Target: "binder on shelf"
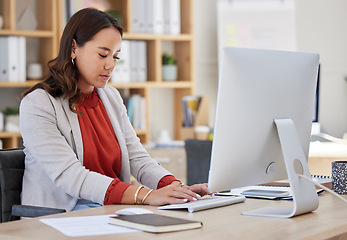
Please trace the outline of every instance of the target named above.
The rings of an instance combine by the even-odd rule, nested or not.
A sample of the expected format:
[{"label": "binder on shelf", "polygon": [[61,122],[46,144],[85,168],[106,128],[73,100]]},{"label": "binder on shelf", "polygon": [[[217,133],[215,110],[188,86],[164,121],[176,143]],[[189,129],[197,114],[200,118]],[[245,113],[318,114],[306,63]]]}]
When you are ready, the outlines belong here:
[{"label": "binder on shelf", "polygon": [[163,26],[164,34],[169,34],[170,30],[170,0],[162,0],[164,1],[163,4],[163,9],[164,17],[163,21],[164,19]]},{"label": "binder on shelf", "polygon": [[18,81],[19,71],[18,58],[19,54],[17,46],[18,44],[18,38],[15,36],[7,36],[8,49],[7,50],[8,68],[8,73],[9,73],[8,77],[8,81],[13,82]]},{"label": "binder on shelf", "polygon": [[141,8],[143,1],[141,0],[132,0],[131,3],[131,13],[132,31],[134,33],[143,33],[144,31],[144,25],[143,21],[141,24],[140,21],[141,15],[144,15],[143,8]]},{"label": "binder on shelf", "polygon": [[141,0],[137,0],[137,5],[136,5],[138,16],[138,32],[141,33],[145,33],[146,31],[146,18],[144,8],[145,10],[145,1]]},{"label": "binder on shelf", "polygon": [[18,59],[18,81],[23,82],[27,81],[26,80],[26,38],[23,36],[20,36],[18,37],[17,38]]},{"label": "binder on shelf", "polygon": [[0,36],[0,53],[1,51],[0,58],[0,81],[8,81],[8,77],[9,75],[8,71],[9,67],[8,56],[7,58],[8,52],[8,38],[5,36]]},{"label": "binder on shelf", "polygon": [[144,10],[145,10],[146,28],[145,28],[147,33],[158,34],[163,34],[164,32],[164,25],[163,0],[148,0],[144,1],[146,2]]},{"label": "binder on shelf", "polygon": [[147,45],[146,41],[141,41],[137,40],[139,41],[130,41],[130,52],[130,80],[133,82],[145,82],[147,79]]},{"label": "binder on shelf", "polygon": [[145,33],[154,33],[154,4],[153,0],[144,0],[145,4],[144,12],[145,18]]},{"label": "binder on shelf", "polygon": [[7,81],[11,82],[26,81],[26,42],[25,37],[11,36],[0,36],[0,50],[1,54],[0,59],[0,81]]},{"label": "binder on shelf", "polygon": [[[146,45],[147,47],[146,41],[137,41],[136,46],[136,50],[138,53],[138,57],[136,58],[138,70],[137,71],[137,79],[139,82],[143,82],[147,81],[147,54]],[[134,58],[133,61],[135,60]]]},{"label": "binder on shelf", "polygon": [[153,1],[153,33],[156,34],[163,34],[164,32],[164,24],[163,5],[163,0],[150,0]]},{"label": "binder on shelf", "polygon": [[111,81],[117,83],[125,83],[130,82],[130,63],[131,59],[130,58],[130,50],[131,52],[130,45],[130,40],[122,40],[122,44],[121,51],[118,56],[120,58],[117,63],[113,72],[112,75]]},{"label": "binder on shelf", "polygon": [[180,18],[180,0],[163,0],[164,2],[164,11],[163,9],[164,15],[164,33],[168,34],[177,35],[181,33]]},{"label": "binder on shelf", "polygon": [[138,54],[137,47],[137,41],[130,41],[130,80],[133,82],[137,82],[138,80],[138,66],[137,61],[139,53]]}]

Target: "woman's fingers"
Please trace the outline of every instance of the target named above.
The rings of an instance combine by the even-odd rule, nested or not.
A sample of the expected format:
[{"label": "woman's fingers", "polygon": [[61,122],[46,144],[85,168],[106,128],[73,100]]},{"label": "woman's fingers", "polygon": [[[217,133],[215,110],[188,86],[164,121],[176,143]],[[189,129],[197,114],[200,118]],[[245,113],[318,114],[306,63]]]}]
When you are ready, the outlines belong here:
[{"label": "woman's fingers", "polygon": [[188,188],[190,187],[182,186],[169,185],[165,187],[158,190],[153,191],[148,197],[146,202],[151,205],[157,205],[174,204],[183,203],[191,201],[195,201],[201,196],[198,194],[193,192]]},{"label": "woman's fingers", "polygon": [[189,187],[190,190],[196,193],[201,195],[202,196],[209,194],[210,194],[210,191],[209,191],[207,183],[203,183],[205,184],[196,184]]},{"label": "woman's fingers", "polygon": [[192,191],[187,187],[183,187],[185,186],[182,187],[173,189],[174,191],[170,194],[172,194],[172,197],[181,198],[186,198],[190,201],[195,201],[202,196]]}]

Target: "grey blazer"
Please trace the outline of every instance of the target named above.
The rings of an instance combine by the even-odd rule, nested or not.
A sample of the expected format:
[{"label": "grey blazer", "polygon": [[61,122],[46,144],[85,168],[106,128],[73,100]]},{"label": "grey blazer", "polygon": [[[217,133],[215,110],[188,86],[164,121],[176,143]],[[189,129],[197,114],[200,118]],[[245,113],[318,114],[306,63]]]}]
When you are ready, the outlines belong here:
[{"label": "grey blazer", "polygon": [[[106,191],[113,179],[104,175],[90,171],[83,166],[83,144],[77,115],[69,109],[68,100],[63,97],[54,98],[43,89],[36,89],[23,98],[20,105],[20,130],[23,138],[25,157],[25,168],[23,180],[22,204],[60,208],[70,211],[75,205],[79,198],[87,199],[98,203],[103,204]],[[150,158],[137,137],[128,118],[126,110],[119,92],[113,87],[108,86],[97,90],[98,94],[103,103],[112,125],[121,149],[122,167],[119,178],[124,182],[130,183],[130,173],[141,183],[151,188],[156,189],[159,180],[170,173],[164,169],[154,160]]]}]

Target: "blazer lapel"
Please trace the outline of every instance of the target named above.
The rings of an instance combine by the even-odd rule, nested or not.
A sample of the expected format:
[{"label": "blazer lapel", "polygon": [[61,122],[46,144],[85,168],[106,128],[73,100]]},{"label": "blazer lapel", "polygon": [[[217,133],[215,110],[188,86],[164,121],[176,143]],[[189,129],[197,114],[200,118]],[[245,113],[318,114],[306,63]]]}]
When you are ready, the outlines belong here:
[{"label": "blazer lapel", "polygon": [[72,112],[69,107],[69,104],[67,99],[64,99],[64,97],[61,97],[60,99],[67,118],[70,124],[71,128],[72,138],[71,140],[72,142],[75,146],[78,159],[83,163],[83,144],[82,137],[78,120],[77,114]]}]

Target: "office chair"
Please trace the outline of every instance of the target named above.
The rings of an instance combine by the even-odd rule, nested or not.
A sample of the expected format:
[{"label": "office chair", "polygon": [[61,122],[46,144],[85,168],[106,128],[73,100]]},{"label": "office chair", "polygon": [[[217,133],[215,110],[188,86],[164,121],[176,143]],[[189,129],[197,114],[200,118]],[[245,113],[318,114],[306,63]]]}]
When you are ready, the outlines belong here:
[{"label": "office chair", "polygon": [[187,164],[187,184],[189,185],[201,183],[208,183],[208,177],[210,165],[210,161],[212,145],[212,141],[198,140],[190,139],[185,141],[185,145]]},{"label": "office chair", "polygon": [[20,219],[20,217],[35,217],[58,213],[65,212],[65,209],[60,209],[41,207],[32,206],[20,205],[21,202],[20,197],[22,189],[22,182],[25,165],[25,155],[23,149],[17,148],[15,149],[0,149],[0,214],[0,222],[4,222],[16,220]]}]

